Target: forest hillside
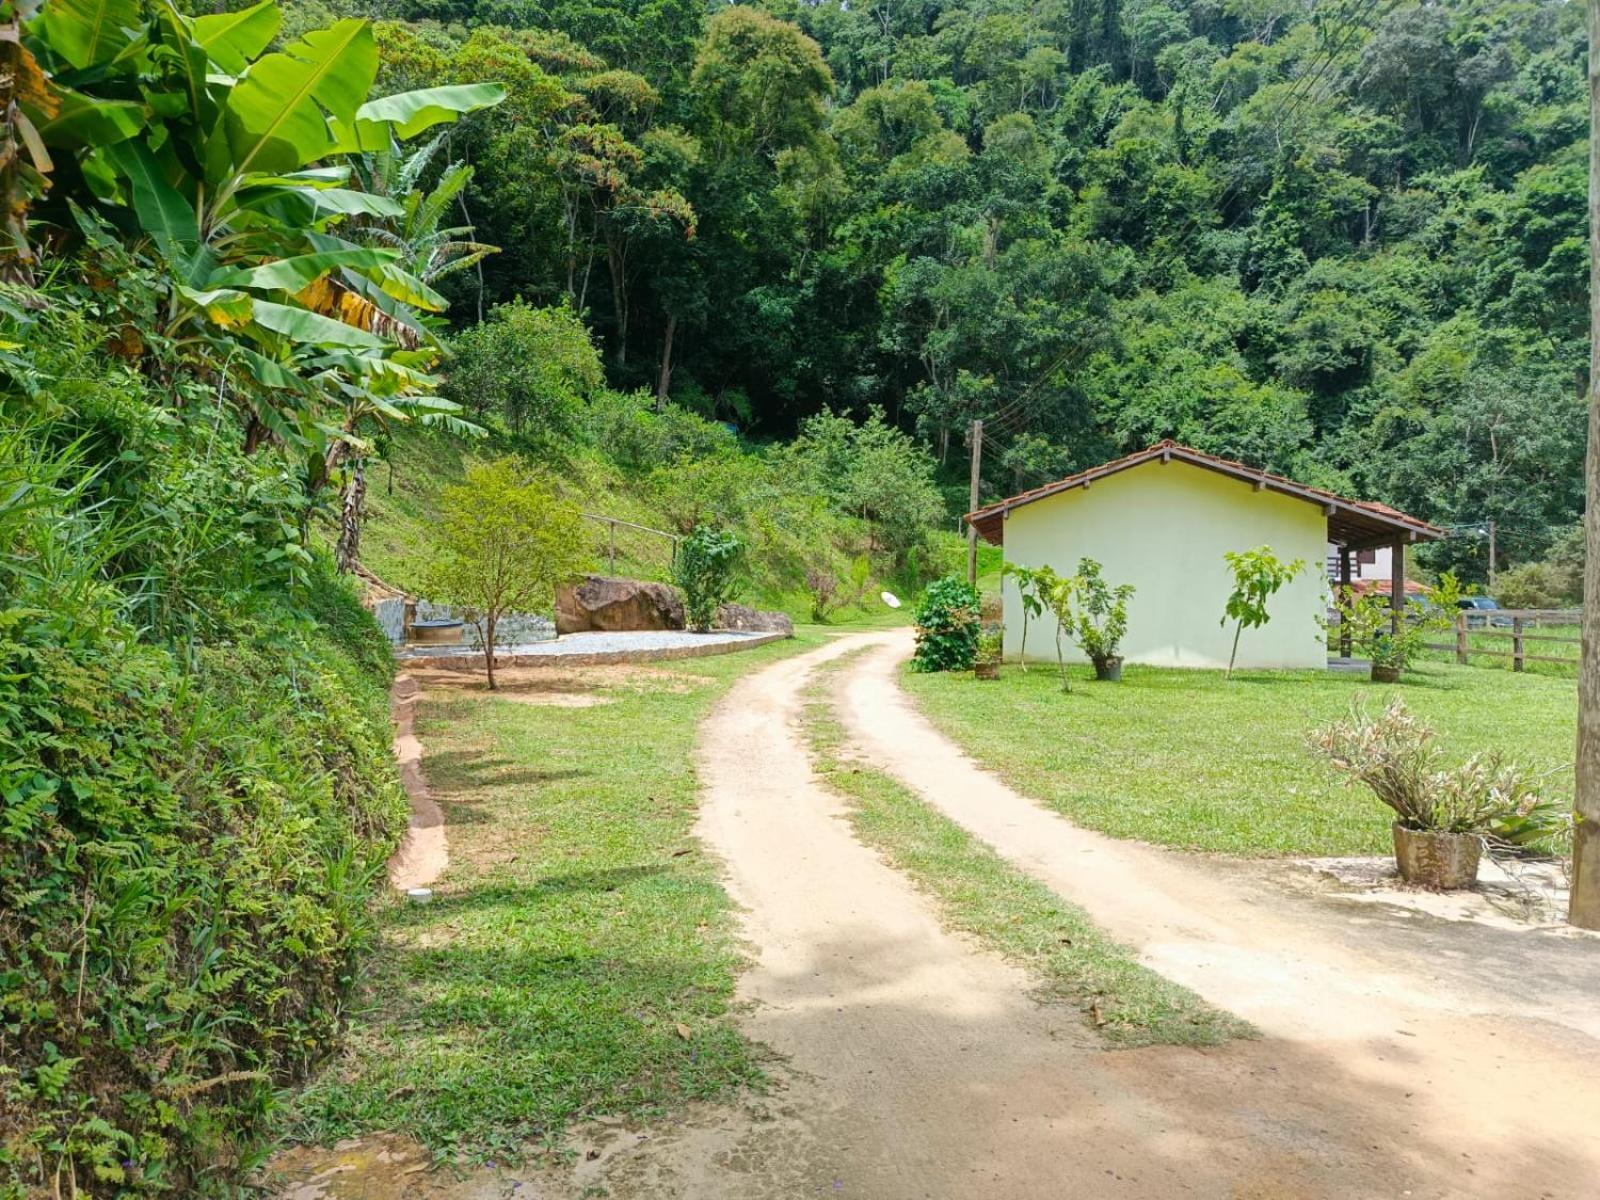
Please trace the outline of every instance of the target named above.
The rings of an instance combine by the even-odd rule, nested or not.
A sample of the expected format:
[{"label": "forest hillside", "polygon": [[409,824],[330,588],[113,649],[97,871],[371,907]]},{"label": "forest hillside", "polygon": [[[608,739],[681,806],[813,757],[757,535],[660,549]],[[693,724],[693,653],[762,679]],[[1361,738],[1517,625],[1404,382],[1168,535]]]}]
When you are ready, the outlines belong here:
[{"label": "forest hillside", "polygon": [[514,302],[578,312],[602,346],[606,379],[765,437],[788,437],[811,413],[883,411],[888,422],[920,438],[951,488],[965,483],[964,432],[973,417],[986,420],[985,498],[999,496],[1168,437],[1460,527],[1428,560],[1481,583],[1489,568],[1484,530],[1495,521],[1498,568],[1541,558],[1580,512],[1585,348],[1585,129],[1582,11],[1567,3],[1190,2],[1175,0],[705,4],[700,0],[388,1],[359,10],[377,17],[387,83],[503,81],[508,99],[453,126],[444,156],[471,168],[456,210],[479,242],[500,247],[442,283],[466,321]]}]

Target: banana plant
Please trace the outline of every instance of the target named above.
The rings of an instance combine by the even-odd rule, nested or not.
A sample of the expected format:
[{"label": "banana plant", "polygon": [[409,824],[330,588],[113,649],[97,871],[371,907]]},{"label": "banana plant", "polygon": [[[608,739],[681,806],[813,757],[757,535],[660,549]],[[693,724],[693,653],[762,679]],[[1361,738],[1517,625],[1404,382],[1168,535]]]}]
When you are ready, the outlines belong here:
[{"label": "banana plant", "polygon": [[351,219],[356,239],[366,245],[391,247],[399,252],[404,268],[417,278],[430,285],[450,275],[471,268],[499,248],[475,241],[471,225],[446,225],[445,218],[472,178],[473,167],[461,161],[446,164],[431,188],[424,190],[420,184],[443,142],[443,133],[406,154],[386,150],[364,153],[352,162],[356,178],[369,194],[399,199],[403,207],[400,217],[362,216]]},{"label": "banana plant", "polygon": [[[33,217],[69,231],[90,221],[109,223],[125,240],[144,242],[170,275],[162,334],[181,349],[208,362],[220,377],[249,380],[239,393],[249,426],[247,445],[270,437],[322,453],[335,467],[366,423],[414,414],[449,417],[449,403],[435,398],[429,368],[438,350],[426,318],[446,303],[398,249],[354,240],[357,220],[404,220],[405,204],[352,184],[351,156],[397,152],[400,143],[505,97],[496,83],[428,89],[368,100],[379,62],[370,22],[344,19],[269,53],[282,19],[275,0],[230,13],[190,17],[169,0],[51,0],[12,26],[18,37],[0,46],[12,59],[14,86],[7,130],[27,152],[0,166],[0,193],[33,203]],[[18,256],[32,253],[20,219],[11,225]]]}]

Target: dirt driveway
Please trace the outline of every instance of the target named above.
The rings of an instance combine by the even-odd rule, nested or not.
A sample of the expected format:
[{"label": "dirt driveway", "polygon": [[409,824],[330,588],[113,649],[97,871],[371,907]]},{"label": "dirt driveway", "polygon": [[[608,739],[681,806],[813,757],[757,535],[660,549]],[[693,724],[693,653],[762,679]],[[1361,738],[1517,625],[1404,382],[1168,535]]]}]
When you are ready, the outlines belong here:
[{"label": "dirt driveway", "polygon": [[[775,665],[737,685],[703,729],[703,837],[724,860],[758,960],[745,979],[750,1033],[785,1055],[794,1077],[765,1124],[684,1128],[612,1158],[600,1176],[617,1194],[749,1197],[823,1193],[867,1197],[1588,1197],[1600,1192],[1600,944],[1440,923],[1406,913],[1287,894],[1261,869],[1215,864],[1087,834],[1005,788],[941,738],[898,692],[892,671],[910,647],[904,634],[868,634]],[[1077,1012],[1036,1006],[1019,971],[937,924],[925,900],[851,835],[838,800],[813,778],[796,724],[801,691],[816,665],[864,645],[875,650],[847,668],[845,714],[867,755],[1136,948],[1148,964],[1257,1024],[1265,1037],[1216,1049],[1102,1050],[1084,1030]]]},{"label": "dirt driveway", "polygon": [[[702,839],[723,859],[755,962],[742,981],[748,1034],[781,1054],[776,1093],[738,1107],[704,1107],[654,1125],[599,1122],[573,1132],[568,1168],[450,1180],[393,1153],[379,1175],[403,1170],[413,1182],[377,1192],[316,1185],[294,1196],[426,1196],[446,1200],[607,1196],[625,1200],[854,1196],[864,1200],[1227,1197],[1254,1200],[1487,1197],[1580,1200],[1600,1194],[1600,942],[1442,921],[1407,910],[1290,889],[1273,867],[1180,855],[1083,832],[978,769],[930,726],[902,695],[893,676],[910,643],[902,632],[854,635],[767,668],[735,685],[701,730]],[[1106,1050],[1072,1007],[1038,1005],[1023,972],[938,923],[927,900],[853,836],[840,801],[813,776],[798,719],[807,682],[822,663],[863,648],[840,678],[841,713],[863,754],[1138,950],[1143,962],[1256,1024],[1264,1036],[1211,1049]]]}]

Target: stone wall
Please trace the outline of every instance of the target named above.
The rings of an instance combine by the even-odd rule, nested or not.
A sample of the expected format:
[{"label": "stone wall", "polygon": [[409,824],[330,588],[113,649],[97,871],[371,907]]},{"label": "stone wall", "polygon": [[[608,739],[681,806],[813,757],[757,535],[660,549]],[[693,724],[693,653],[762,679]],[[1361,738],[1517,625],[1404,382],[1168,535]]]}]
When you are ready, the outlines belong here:
[{"label": "stone wall", "polygon": [[[508,614],[499,620],[496,630],[496,643],[501,646],[525,644],[549,640],[555,637],[555,626],[550,619],[538,614]],[[414,619],[418,621],[463,619],[456,609],[418,599]],[[465,622],[463,630],[463,645],[481,647],[478,630],[471,622]]]}]

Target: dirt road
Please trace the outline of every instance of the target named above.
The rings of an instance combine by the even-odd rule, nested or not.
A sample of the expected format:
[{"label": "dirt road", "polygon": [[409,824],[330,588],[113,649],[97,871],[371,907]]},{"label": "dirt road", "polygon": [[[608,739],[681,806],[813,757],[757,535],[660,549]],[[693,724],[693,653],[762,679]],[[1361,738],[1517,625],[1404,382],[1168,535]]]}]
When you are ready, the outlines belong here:
[{"label": "dirt road", "polygon": [[[823,1193],[869,1197],[1588,1197],[1600,1189],[1600,1151],[1592,1127],[1600,1102],[1600,946],[1491,931],[1436,929],[1437,923],[1286,895],[1261,874],[1088,835],[1017,795],[971,764],[909,707],[893,683],[894,664],[909,649],[903,634],[857,636],[767,669],[734,688],[703,730],[703,838],[728,864],[730,890],[744,907],[757,965],[745,977],[750,1033],[785,1055],[794,1077],[769,1123],[751,1128],[690,1126],[602,1174],[619,1195],[752,1196]],[[796,724],[800,692],[817,664],[865,644],[877,649],[847,671],[845,711],[870,757],[1140,950],[1146,962],[1259,1025],[1265,1038],[1208,1051],[1169,1048],[1108,1053],[1093,1042],[1074,1011],[1035,1006],[1020,972],[936,923],[924,898],[852,837],[837,799],[813,778]]]},{"label": "dirt road", "polygon": [[[908,703],[894,680],[910,641],[903,633],[860,634],[764,669],[732,688],[701,730],[702,839],[724,861],[755,963],[743,979],[747,1032],[782,1055],[776,1093],[735,1108],[707,1106],[659,1123],[595,1122],[574,1132],[567,1169],[451,1177],[424,1169],[420,1148],[371,1138],[336,1157],[293,1197],[374,1196],[466,1200],[608,1196],[618,1200],[761,1200],[816,1195],[882,1200],[1139,1200],[1187,1196],[1263,1200],[1496,1197],[1583,1200],[1600,1195],[1600,942],[1436,920],[1402,909],[1294,890],[1274,867],[1181,855],[1089,834],[1014,792],[967,760]],[[1211,1049],[1105,1050],[1075,1008],[1035,1004],[1026,975],[968,939],[942,930],[927,900],[853,836],[840,800],[813,776],[798,721],[804,689],[820,664],[862,648],[840,677],[840,708],[860,752],[1139,951],[1143,962],[1256,1024],[1264,1037]],[[366,1190],[374,1177],[387,1177],[400,1190]]]}]

